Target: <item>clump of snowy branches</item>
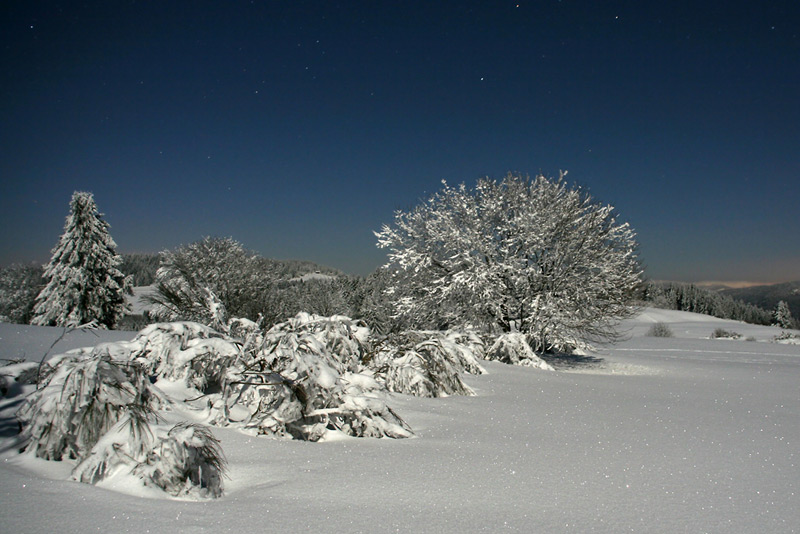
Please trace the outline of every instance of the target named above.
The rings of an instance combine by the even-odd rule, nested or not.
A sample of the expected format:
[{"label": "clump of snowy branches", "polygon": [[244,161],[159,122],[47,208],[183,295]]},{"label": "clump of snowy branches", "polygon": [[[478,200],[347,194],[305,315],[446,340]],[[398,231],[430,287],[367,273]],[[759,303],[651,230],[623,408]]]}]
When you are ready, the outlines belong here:
[{"label": "clump of snowy branches", "polygon": [[524,334],[516,332],[517,333],[507,333],[500,335],[486,353],[486,359],[497,361],[508,364],[526,366],[551,371],[555,369],[537,355],[529,344]]},{"label": "clump of snowy branches", "polygon": [[203,392],[220,388],[227,369],[241,352],[241,344],[235,340],[199,323],[189,322],[175,322],[171,323],[158,323],[148,326],[137,335],[131,343],[135,348],[129,357],[142,365],[149,375],[174,381],[181,380],[188,386]]},{"label": "clump of snowy branches", "polygon": [[219,424],[237,424],[264,434],[285,435],[316,441],[332,430],[355,436],[400,438],[412,435],[411,431],[398,415],[385,404],[382,386],[369,376],[359,372],[361,359],[369,332],[366,327],[344,316],[323,317],[301,313],[288,321],[276,325],[265,334],[263,342],[258,349],[245,352],[237,364],[229,368],[221,397],[222,409],[214,421]]},{"label": "clump of snowy branches", "polygon": [[156,486],[173,495],[190,495],[197,492],[200,496],[220,497],[223,491],[223,479],[226,468],[226,462],[219,442],[207,428],[199,425],[184,423],[178,423],[165,434],[158,436],[155,444],[149,452],[145,461],[137,465],[134,472],[145,480],[145,484]]},{"label": "clump of snowy branches", "polygon": [[474,395],[474,391],[461,380],[461,373],[481,374],[485,372],[479,363],[475,353],[482,353],[483,346],[481,340],[475,334],[443,332],[407,331],[399,334],[390,335],[386,338],[368,361],[368,365],[378,379],[391,391],[425,397],[438,397],[452,395]]},{"label": "clump of snowy branches", "polygon": [[53,366],[53,372],[28,399],[17,414],[24,426],[25,437],[30,439],[26,449],[41,458],[49,460],[79,459],[85,456],[105,433],[126,416],[138,421],[146,421],[162,403],[162,398],[151,386],[142,368],[135,363],[115,360],[107,353],[102,353],[86,356],[62,355]]},{"label": "clump of snowy branches", "polygon": [[73,479],[92,484],[117,476],[131,476],[176,496],[217,497],[222,494],[225,463],[219,443],[205,426],[184,423],[168,428],[157,414],[175,402],[156,386],[164,386],[189,409],[196,408],[196,418],[213,424],[236,427],[259,434],[284,435],[316,442],[335,431],[351,436],[405,438],[413,435],[411,429],[386,403],[388,375],[375,372],[382,360],[398,372],[425,373],[432,385],[419,390],[432,396],[473,393],[460,379],[459,372],[484,372],[476,356],[484,350],[479,337],[469,333],[414,334],[404,343],[410,347],[403,356],[397,358],[398,349],[381,349],[370,365],[369,329],[362,323],[343,316],[324,317],[302,313],[263,332],[257,324],[247,320],[230,320],[224,333],[194,322],[158,323],[145,328],[132,341],[103,344],[54,357],[45,368],[42,381],[18,413],[30,453],[47,460],[77,459]]},{"label": "clump of snowy branches", "polygon": [[742,338],[742,335],[734,331],[729,331],[722,328],[716,328],[712,333],[710,337],[712,339],[738,339]]},{"label": "clump of snowy branches", "polygon": [[[202,344],[217,341],[215,337],[191,339],[191,334],[210,334],[199,325],[177,325],[171,330],[163,325],[154,325],[131,342],[108,343],[58,356],[51,360],[45,377],[17,414],[23,426],[23,436],[27,442],[26,451],[46,460],[75,459],[79,462],[72,475],[75,480],[93,484],[122,472],[133,475],[145,484],[160,488],[173,495],[190,495],[217,497],[221,494],[225,463],[217,441],[208,430],[198,426],[181,424],[168,431],[158,422],[157,410],[167,408],[169,400],[150,383],[150,371],[155,369],[187,378],[208,376],[196,363],[205,361],[201,358],[192,359],[185,354],[205,356],[214,351],[214,347],[197,350]],[[176,341],[176,332],[184,335],[185,347]],[[155,364],[148,368],[141,363],[150,356]],[[177,373],[179,369],[196,371],[195,375]],[[153,349],[161,342],[160,350]]]},{"label": "clump of snowy branches", "polygon": [[163,425],[150,425],[147,421],[132,415],[118,423],[104,435],[73,471],[72,478],[81,482],[94,484],[119,474],[132,476],[142,481],[144,485],[158,488],[176,497],[185,496],[217,498],[222,495],[226,464],[219,442],[207,428],[196,424],[180,423],[169,429]]}]

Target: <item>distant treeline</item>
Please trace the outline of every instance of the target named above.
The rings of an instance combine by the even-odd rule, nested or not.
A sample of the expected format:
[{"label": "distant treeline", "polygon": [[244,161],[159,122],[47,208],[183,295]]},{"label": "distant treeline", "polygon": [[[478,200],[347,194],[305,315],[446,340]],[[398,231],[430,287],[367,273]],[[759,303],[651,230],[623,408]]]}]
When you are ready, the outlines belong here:
[{"label": "distant treeline", "polygon": [[751,304],[740,301],[714,291],[702,288],[691,284],[672,282],[660,282],[648,281],[643,284],[640,295],[642,301],[653,307],[698,313],[725,319],[737,320],[753,324],[768,325],[772,323],[773,316],[772,312]]},{"label": "distant treeline", "polygon": [[44,286],[43,274],[44,270],[42,265],[34,263],[28,264],[13,264],[0,270],[0,322],[6,322],[22,324],[28,324],[33,316],[33,310],[35,299]]},{"label": "distant treeline", "polygon": [[132,286],[148,286],[154,283],[156,273],[160,263],[160,255],[156,253],[154,254],[136,253],[134,254],[122,254],[122,264],[118,267],[123,274],[132,276]]}]

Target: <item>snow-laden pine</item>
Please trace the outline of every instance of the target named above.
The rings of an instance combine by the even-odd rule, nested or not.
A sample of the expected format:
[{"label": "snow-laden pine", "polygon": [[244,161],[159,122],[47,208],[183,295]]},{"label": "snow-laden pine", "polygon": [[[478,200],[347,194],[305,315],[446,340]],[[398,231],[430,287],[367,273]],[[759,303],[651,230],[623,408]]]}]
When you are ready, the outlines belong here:
[{"label": "snow-laden pine", "polygon": [[102,327],[113,328],[126,311],[124,294],[130,293],[130,281],[118,268],[122,260],[116,252],[116,245],[109,232],[109,225],[98,211],[93,195],[87,192],[75,192],[70,203],[70,213],[66,220],[64,231],[44,272],[45,286],[37,296],[32,324],[48,326],[75,326],[94,323]]}]

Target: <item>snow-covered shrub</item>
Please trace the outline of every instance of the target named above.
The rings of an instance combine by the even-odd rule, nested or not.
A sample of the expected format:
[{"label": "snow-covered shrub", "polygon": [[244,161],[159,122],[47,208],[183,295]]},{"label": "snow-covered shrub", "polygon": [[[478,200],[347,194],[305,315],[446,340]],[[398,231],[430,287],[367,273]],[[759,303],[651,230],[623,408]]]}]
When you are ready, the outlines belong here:
[{"label": "snow-covered shrub", "polygon": [[214,390],[220,387],[227,368],[240,353],[240,343],[202,324],[189,322],[175,322],[173,323],[157,323],[149,326],[140,332],[131,343],[135,348],[130,357],[141,364],[150,375],[171,380],[185,380],[186,385],[202,391]]},{"label": "snow-covered shrub", "polygon": [[262,346],[258,349],[243,352],[241,359],[227,370],[217,416],[213,420],[218,424],[237,424],[264,434],[290,435],[301,439],[318,440],[329,430],[338,430],[349,435],[375,437],[407,437],[411,435],[410,428],[385,404],[379,384],[365,375],[357,373],[369,332],[367,328],[344,316],[322,317],[301,313],[288,321],[276,325],[265,334]]},{"label": "snow-covered shrub", "polygon": [[524,366],[553,371],[553,367],[536,355],[528,343],[525,335],[521,333],[507,333],[499,336],[487,351],[485,358],[488,360],[493,360],[508,364]]},{"label": "snow-covered shrub", "polygon": [[454,334],[450,337],[446,334],[436,332],[408,331],[403,333],[389,336],[370,359],[368,365],[378,379],[382,381],[390,391],[425,397],[437,397],[451,395],[474,395],[474,391],[461,380],[462,371],[477,374],[485,372],[468,346],[457,343],[458,335]]},{"label": "snow-covered shrub", "polygon": [[775,336],[770,342],[784,344],[800,345],[800,335],[794,333],[782,331],[780,335]]},{"label": "snow-covered shrub", "polygon": [[288,336],[296,335],[298,340],[304,339],[309,343],[312,338],[314,344],[321,342],[325,348],[318,347],[314,350],[320,354],[334,358],[329,363],[340,371],[349,371],[354,372],[358,370],[361,360],[365,353],[370,334],[369,328],[362,323],[345,316],[337,315],[326,317],[301,312],[294,317],[272,327],[265,336],[265,347],[268,352],[280,344],[285,344]]},{"label": "snow-covered shrub", "polygon": [[139,464],[134,470],[134,474],[142,478],[146,485],[158,487],[174,496],[197,495],[203,497],[220,497],[223,492],[223,480],[226,468],[226,461],[219,443],[208,428],[199,425],[180,423],[169,430],[168,434],[158,436],[155,444],[149,452],[145,461]]},{"label": "snow-covered shrub", "polygon": [[657,322],[652,325],[646,334],[646,336],[651,337],[660,337],[665,338],[674,337],[674,334],[667,324],[662,322]]},{"label": "snow-covered shrub", "polygon": [[718,328],[713,331],[711,335],[711,339],[740,339],[742,336],[736,332],[732,331],[728,331],[722,328]]},{"label": "snow-covered shrub", "polygon": [[226,463],[219,442],[207,428],[195,424],[180,423],[168,430],[162,426],[150,426],[147,421],[134,417],[130,417],[119,422],[98,441],[86,458],[77,465],[72,474],[73,479],[84,483],[95,484],[105,479],[120,475],[137,477],[147,486],[156,487],[174,496],[218,497],[222,495]]},{"label": "snow-covered shrub", "polygon": [[451,359],[458,364],[463,371],[475,375],[485,374],[486,370],[480,365],[479,360],[485,359],[486,347],[484,341],[474,331],[466,330],[450,330],[444,332],[440,339],[440,343],[447,353],[451,355]]},{"label": "snow-covered shrub", "polygon": [[115,361],[107,352],[85,356],[65,355],[58,360],[52,373],[28,399],[17,414],[24,427],[24,435],[30,441],[25,450],[32,451],[36,456],[49,460],[60,460],[64,458],[81,458],[119,421],[127,416],[137,420],[146,419],[161,405],[162,399],[150,385],[147,375],[139,364],[132,362]]},{"label": "snow-covered shrub", "polygon": [[81,462],[74,468],[71,475],[74,480],[90,484],[95,484],[123,470],[129,472],[141,461],[145,459],[153,443],[153,429],[144,414],[134,411],[121,419],[99,438],[90,451],[83,455]]}]

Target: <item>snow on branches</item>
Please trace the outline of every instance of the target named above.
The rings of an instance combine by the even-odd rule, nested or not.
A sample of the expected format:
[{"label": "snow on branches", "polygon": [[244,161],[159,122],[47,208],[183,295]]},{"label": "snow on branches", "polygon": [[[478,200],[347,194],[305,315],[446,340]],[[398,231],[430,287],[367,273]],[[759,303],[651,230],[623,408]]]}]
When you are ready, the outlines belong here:
[{"label": "snow on branches", "polygon": [[563,176],[555,181],[542,176],[532,179],[510,174],[499,182],[488,179],[479,180],[474,189],[447,186],[410,212],[397,211],[394,222],[376,233],[379,247],[389,249],[387,269],[394,277],[388,291],[396,301],[396,314],[419,327],[443,328],[469,324],[488,327],[492,331],[525,333],[537,351],[568,350],[585,346],[593,340],[614,337],[617,321],[631,312],[628,302],[631,291],[639,283],[641,271],[636,255],[635,234],[628,224],[618,222],[613,207],[597,203],[580,188],[566,186]]},{"label": "snow on branches", "polygon": [[477,336],[463,333],[440,332],[408,331],[400,334],[390,335],[383,341],[370,359],[368,365],[374,372],[377,379],[383,382],[390,391],[424,397],[439,397],[453,395],[474,395],[473,390],[462,381],[460,373],[483,374],[485,371],[478,361],[476,354],[483,354],[483,343]]},{"label": "snow on branches", "polygon": [[321,439],[331,430],[354,436],[402,438],[412,436],[411,431],[398,415],[385,404],[382,387],[368,375],[360,373],[360,363],[369,332],[366,327],[344,316],[323,317],[301,313],[288,321],[276,325],[267,332],[260,347],[246,354],[238,364],[229,368],[221,398],[222,408],[215,420],[216,424],[236,424],[263,434],[287,435],[314,441]]},{"label": "snow on branches", "polygon": [[518,365],[553,371],[554,368],[534,353],[527,341],[525,335],[518,333],[507,333],[500,335],[486,353],[486,360],[493,360],[512,365]]},{"label": "snow on branches", "polygon": [[[133,476],[147,486],[160,488],[173,496],[216,497],[222,494],[226,463],[218,442],[202,423],[235,427],[244,431],[317,441],[333,432],[352,436],[404,438],[414,435],[409,427],[386,403],[387,390],[362,364],[369,336],[369,328],[345,316],[324,317],[301,314],[264,332],[252,321],[234,319],[224,326],[228,335],[192,322],[158,323],[145,328],[130,342],[107,343],[54,357],[45,367],[44,379],[18,412],[28,452],[48,460],[77,459],[73,479],[94,484],[114,476]],[[196,420],[192,423],[174,421],[179,412]]]}]

